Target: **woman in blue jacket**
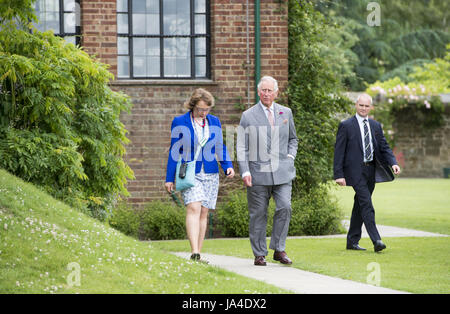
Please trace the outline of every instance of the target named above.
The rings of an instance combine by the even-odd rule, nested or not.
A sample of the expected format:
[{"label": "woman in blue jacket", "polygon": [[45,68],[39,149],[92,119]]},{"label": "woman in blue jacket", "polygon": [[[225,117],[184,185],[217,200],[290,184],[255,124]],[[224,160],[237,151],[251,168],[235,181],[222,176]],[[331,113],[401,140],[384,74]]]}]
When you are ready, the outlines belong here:
[{"label": "woman in blue jacket", "polygon": [[181,158],[185,161],[192,161],[196,152],[199,149],[195,170],[195,185],[181,192],[186,208],[186,229],[192,252],[191,259],[200,261],[200,253],[205,235],[209,209],[215,209],[219,184],[219,175],[218,160],[227,177],[232,178],[235,174],[231,160],[223,140],[221,124],[218,118],[208,113],[214,105],[214,97],[207,91],[200,88],[195,90],[190,98],[184,105],[189,111],[185,114],[174,118],[171,128],[171,144],[168,158],[165,188],[170,193],[174,190],[174,186],[177,162]]}]

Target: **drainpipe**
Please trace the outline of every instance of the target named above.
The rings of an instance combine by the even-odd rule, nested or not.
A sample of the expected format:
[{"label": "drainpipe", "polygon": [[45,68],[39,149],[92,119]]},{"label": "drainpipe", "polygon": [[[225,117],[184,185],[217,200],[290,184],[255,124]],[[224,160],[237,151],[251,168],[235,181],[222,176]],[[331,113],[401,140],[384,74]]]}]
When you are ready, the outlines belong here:
[{"label": "drainpipe", "polygon": [[255,0],[255,99],[257,103],[259,100],[259,98],[257,89],[257,85],[259,82],[261,74],[261,57],[260,36],[260,0]]}]

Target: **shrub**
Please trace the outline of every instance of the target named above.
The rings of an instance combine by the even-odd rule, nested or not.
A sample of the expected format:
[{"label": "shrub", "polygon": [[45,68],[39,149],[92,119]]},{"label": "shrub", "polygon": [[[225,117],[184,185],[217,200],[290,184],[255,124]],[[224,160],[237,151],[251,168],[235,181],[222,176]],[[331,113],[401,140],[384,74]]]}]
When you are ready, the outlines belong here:
[{"label": "shrub", "polygon": [[[249,216],[247,202],[247,195],[245,191],[240,190],[227,195],[224,202],[218,206],[217,211],[218,226],[221,231],[223,236],[230,237],[249,237]],[[272,199],[268,208],[268,217],[273,217],[274,209],[275,209]],[[269,218],[267,226],[267,235],[271,235],[272,225],[272,220]]]},{"label": "shrub", "polygon": [[289,232],[289,236],[306,235],[321,235],[336,234],[344,232],[341,222],[343,215],[337,204],[336,200],[332,200],[329,195],[327,190],[323,187],[318,187],[312,194],[305,195],[301,198],[292,200],[292,214]]},{"label": "shrub", "polygon": [[112,213],[108,220],[109,225],[127,235],[137,238],[139,237],[141,222],[141,218],[139,212],[129,207],[122,203],[113,209]]},{"label": "shrub", "polygon": [[152,201],[146,205],[143,209],[135,209],[125,203],[121,203],[112,210],[112,214],[108,221],[111,226],[125,234],[144,240],[161,240],[186,239],[185,222],[185,211],[176,206],[172,203],[160,201]]},{"label": "shrub", "polygon": [[141,238],[145,239],[158,240],[181,239],[186,238],[185,221],[185,211],[169,202],[157,201],[152,201],[145,207],[141,213]]},{"label": "shrub", "polygon": [[[331,200],[326,189],[322,187],[314,189],[313,193],[292,200],[292,213],[289,231],[289,236],[337,234],[342,232],[341,222],[342,214],[337,205],[337,202]],[[229,195],[219,207],[217,211],[218,224],[224,236],[231,237],[249,237],[249,216],[247,204],[247,197],[245,191],[238,191]],[[271,199],[268,210],[267,236],[271,236],[273,222],[272,220],[275,210],[275,202]]]},{"label": "shrub", "polygon": [[125,127],[119,120],[121,112],[131,109],[131,103],[128,97],[121,93],[113,92],[108,85],[113,76],[107,69],[106,65],[96,61],[81,49],[48,32],[23,30],[12,21],[2,20],[0,34],[0,166],[13,174],[42,187],[54,196],[67,202],[71,205],[82,209],[97,218],[104,219],[119,195],[129,195],[126,187],[127,179],[133,178],[132,170],[123,161],[127,140]]}]

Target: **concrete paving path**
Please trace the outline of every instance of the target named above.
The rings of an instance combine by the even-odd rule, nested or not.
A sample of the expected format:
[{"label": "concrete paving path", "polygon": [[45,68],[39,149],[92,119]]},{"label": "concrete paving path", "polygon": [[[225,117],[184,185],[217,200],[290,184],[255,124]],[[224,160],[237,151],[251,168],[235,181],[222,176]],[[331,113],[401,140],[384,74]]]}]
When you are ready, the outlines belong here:
[{"label": "concrete paving path", "polygon": [[[219,267],[238,274],[265,282],[290,291],[301,294],[403,294],[407,292],[393,290],[375,286],[314,273],[301,270],[288,266],[272,263],[267,263],[267,266],[253,266],[253,259],[248,259],[202,253],[202,259],[208,260],[210,265]],[[178,252],[174,255],[189,259],[191,253],[182,252]]]},{"label": "concrete paving path", "polygon": [[[235,273],[258,280],[298,293],[305,294],[404,294],[408,292],[394,290],[362,283],[323,275],[306,271],[276,263],[268,263],[265,267],[253,265],[253,259],[248,259],[202,253],[202,259],[208,260],[210,265],[222,268]],[[377,225],[379,231],[382,237],[448,237],[448,235],[427,232],[395,227]],[[289,237],[292,238],[346,238],[345,234],[337,235],[313,237]],[[190,253],[182,252],[172,253],[186,259],[190,259]],[[362,237],[369,237],[364,227]],[[349,221],[343,221],[344,226],[348,229]]]}]

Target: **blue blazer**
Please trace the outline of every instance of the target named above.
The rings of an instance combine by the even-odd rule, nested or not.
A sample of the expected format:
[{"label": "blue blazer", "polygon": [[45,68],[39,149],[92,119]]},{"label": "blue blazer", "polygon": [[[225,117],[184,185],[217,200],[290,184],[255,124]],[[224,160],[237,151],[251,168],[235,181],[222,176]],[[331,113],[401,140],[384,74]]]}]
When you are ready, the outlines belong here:
[{"label": "blue blazer", "polygon": [[[347,185],[350,186],[356,185],[362,177],[362,170],[364,157],[361,133],[356,116],[353,116],[339,124],[335,145],[334,162],[334,179],[345,178]],[[390,167],[397,164],[396,159],[385,138],[380,123],[372,119],[368,119],[371,133],[374,152],[374,159],[376,167],[376,182],[383,182],[393,180],[393,176],[391,172]]]},{"label": "blue blazer", "polygon": [[[191,110],[185,114],[174,118],[171,127],[171,142],[167,164],[166,175],[166,182],[175,182],[176,169],[177,161],[181,158],[185,161],[192,161],[199,145],[191,120]],[[229,168],[233,168],[231,159],[223,142],[223,137],[221,124],[219,119],[212,115],[208,114],[206,118],[208,122],[210,135],[208,141],[201,150],[196,162],[196,173],[200,172],[203,165],[205,173],[219,173],[218,162],[219,161],[224,172]],[[216,160],[216,153],[219,160]]]}]

